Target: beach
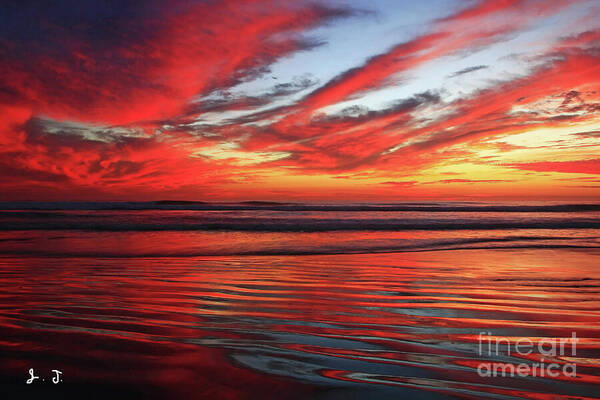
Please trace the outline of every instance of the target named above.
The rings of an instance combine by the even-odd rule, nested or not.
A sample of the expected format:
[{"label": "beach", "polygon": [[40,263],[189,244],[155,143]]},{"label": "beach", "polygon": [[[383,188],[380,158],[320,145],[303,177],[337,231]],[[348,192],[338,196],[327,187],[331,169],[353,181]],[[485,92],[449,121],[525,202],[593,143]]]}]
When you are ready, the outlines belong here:
[{"label": "beach", "polygon": [[[243,221],[246,204],[233,210],[105,210],[4,210],[1,237],[0,370],[2,384],[26,395],[56,392],[99,397],[116,394],[160,398],[349,398],[498,398],[502,399],[595,398],[599,390],[600,340],[600,255],[597,211],[446,211],[429,211],[428,229],[392,229],[375,224],[408,223],[412,218],[426,224],[417,211],[384,211],[393,215],[380,216],[380,211],[295,211],[253,210],[252,222]],[[575,364],[577,376],[481,376],[481,363],[536,364]],[[578,339],[575,354],[546,354],[535,346],[543,338],[570,338],[574,331]],[[474,230],[472,226],[435,230],[432,223],[448,224],[450,213],[470,224],[532,224],[534,228],[503,228]],[[509,345],[525,338],[533,343],[532,353],[517,354]],[[370,230],[322,229],[335,221],[342,229],[363,220]],[[226,224],[254,223],[257,229],[226,229]],[[40,379],[26,386],[30,367]],[[60,371],[60,384],[49,383],[55,369]],[[194,229],[171,229],[175,220]],[[116,221],[130,229],[109,229]],[[491,337],[502,342],[490,351]],[[73,229],[56,229],[61,221]],[[547,223],[543,229],[536,228],[544,219]]]}]

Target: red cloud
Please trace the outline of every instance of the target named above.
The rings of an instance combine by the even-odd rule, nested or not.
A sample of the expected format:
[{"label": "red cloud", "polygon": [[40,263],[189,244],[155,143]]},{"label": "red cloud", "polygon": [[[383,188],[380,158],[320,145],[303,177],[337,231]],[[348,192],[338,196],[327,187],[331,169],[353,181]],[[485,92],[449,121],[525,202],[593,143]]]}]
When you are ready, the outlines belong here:
[{"label": "red cloud", "polygon": [[571,161],[541,162],[508,164],[507,166],[523,170],[527,170],[541,172],[557,172],[564,173],[587,174],[593,174],[597,175],[600,174],[600,159],[589,159],[587,160]]},{"label": "red cloud", "polygon": [[128,124],[141,121],[162,119],[177,116],[191,98],[219,87],[228,87],[253,74],[282,56],[311,47],[312,43],[298,36],[300,32],[336,17],[347,15],[347,11],[317,6],[296,6],[280,1],[229,1],[196,4],[176,13],[177,7],[166,8],[160,17],[123,22],[132,24],[132,29],[120,28],[133,39],[124,38],[112,39],[111,45],[90,43],[87,37],[82,38],[61,31],[55,32],[64,40],[57,54],[25,43],[0,42],[0,51],[3,61],[0,67],[0,84],[4,88],[0,96],[0,101],[30,107],[35,114],[42,114],[54,118],[113,124]]},{"label": "red cloud", "polygon": [[72,199],[91,197],[100,198],[110,198],[110,193],[138,197],[144,193],[160,191],[167,192],[193,186],[209,187],[226,181],[216,165],[190,158],[184,142],[174,139],[163,141],[153,137],[125,137],[109,142],[87,139],[77,134],[65,132],[54,134],[45,132],[44,127],[32,120],[16,131],[18,139],[11,143],[11,147],[0,152],[2,176],[0,190],[10,197],[51,198],[55,196],[50,193],[55,192],[58,198],[67,195]]}]

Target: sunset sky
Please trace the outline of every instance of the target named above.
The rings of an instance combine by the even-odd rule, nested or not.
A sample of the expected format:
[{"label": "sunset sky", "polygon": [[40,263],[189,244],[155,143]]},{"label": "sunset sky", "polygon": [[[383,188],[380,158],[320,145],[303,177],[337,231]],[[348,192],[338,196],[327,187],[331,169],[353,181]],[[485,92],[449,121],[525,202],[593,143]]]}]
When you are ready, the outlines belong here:
[{"label": "sunset sky", "polygon": [[600,1],[538,0],[457,1],[344,0],[290,1],[266,0],[87,1],[71,0],[60,2],[3,2],[0,6],[0,200],[266,200],[289,201],[547,200],[600,200]]}]

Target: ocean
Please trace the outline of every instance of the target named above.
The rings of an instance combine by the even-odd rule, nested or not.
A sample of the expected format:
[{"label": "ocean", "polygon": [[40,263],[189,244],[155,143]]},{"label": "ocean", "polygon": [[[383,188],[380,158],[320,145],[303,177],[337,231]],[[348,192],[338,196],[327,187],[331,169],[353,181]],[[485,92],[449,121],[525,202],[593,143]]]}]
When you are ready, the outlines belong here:
[{"label": "ocean", "polygon": [[[159,202],[0,203],[0,386],[24,396],[73,395],[90,397],[193,398],[445,399],[449,398],[542,399],[600,398],[600,204],[441,202],[378,204],[310,204],[262,202],[218,203],[163,201]],[[525,374],[507,374],[511,367],[529,368]],[[575,336],[577,340],[559,348],[551,345]],[[500,365],[504,374],[485,374]]]}]

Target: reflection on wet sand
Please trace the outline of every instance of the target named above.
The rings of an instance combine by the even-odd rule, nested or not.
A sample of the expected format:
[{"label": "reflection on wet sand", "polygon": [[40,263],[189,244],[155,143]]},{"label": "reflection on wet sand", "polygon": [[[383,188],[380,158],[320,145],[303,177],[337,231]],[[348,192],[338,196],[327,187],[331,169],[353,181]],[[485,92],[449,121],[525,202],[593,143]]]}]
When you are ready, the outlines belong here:
[{"label": "reflection on wet sand", "polygon": [[[97,393],[132,392],[152,397],[185,396],[235,398],[320,396],[334,398],[351,393],[384,398],[391,395],[476,398],[482,397],[543,399],[594,397],[600,388],[600,271],[596,270],[600,254],[591,250],[463,250],[399,254],[176,258],[1,258],[0,365],[3,383],[21,391],[40,390],[24,386],[27,370],[63,370],[62,390],[86,392],[97,387]],[[477,352],[479,332],[510,340],[570,337],[574,331],[579,339],[576,356],[555,357],[552,363],[577,363],[577,377],[482,377],[476,372],[480,362],[497,361],[506,363],[539,362],[542,356],[537,351],[524,358],[506,354],[482,355]]]}]

